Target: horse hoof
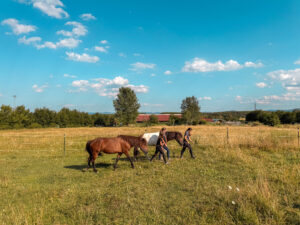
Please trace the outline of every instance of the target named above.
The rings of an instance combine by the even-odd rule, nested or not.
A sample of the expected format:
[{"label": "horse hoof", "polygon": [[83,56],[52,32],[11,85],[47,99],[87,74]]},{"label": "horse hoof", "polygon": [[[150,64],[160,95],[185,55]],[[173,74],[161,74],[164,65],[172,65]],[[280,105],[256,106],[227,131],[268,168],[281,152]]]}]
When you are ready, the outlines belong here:
[{"label": "horse hoof", "polygon": [[98,171],[96,170],[93,171],[96,173],[98,173]]}]

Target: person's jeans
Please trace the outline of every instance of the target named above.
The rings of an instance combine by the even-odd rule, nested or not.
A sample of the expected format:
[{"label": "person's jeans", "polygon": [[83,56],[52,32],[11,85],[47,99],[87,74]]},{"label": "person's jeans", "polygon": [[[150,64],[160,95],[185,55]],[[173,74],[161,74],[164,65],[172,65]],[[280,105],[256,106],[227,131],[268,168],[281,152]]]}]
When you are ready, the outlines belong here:
[{"label": "person's jeans", "polygon": [[[170,152],[167,146],[165,144],[163,148],[167,151],[167,157],[169,160],[170,156]],[[161,159],[161,153],[159,153],[159,159]]]},{"label": "person's jeans", "polygon": [[193,154],[193,151],[191,146],[188,142],[184,142],[183,145],[182,151],[181,152],[181,156],[180,157],[182,158],[184,151],[185,153],[186,148],[188,148],[190,152],[191,158],[195,158]]},{"label": "person's jeans", "polygon": [[163,151],[163,150],[162,146],[156,146],[156,149],[155,154],[151,157],[150,161],[151,161],[155,158],[158,153],[161,153],[163,156],[164,162],[167,163],[165,155]]}]

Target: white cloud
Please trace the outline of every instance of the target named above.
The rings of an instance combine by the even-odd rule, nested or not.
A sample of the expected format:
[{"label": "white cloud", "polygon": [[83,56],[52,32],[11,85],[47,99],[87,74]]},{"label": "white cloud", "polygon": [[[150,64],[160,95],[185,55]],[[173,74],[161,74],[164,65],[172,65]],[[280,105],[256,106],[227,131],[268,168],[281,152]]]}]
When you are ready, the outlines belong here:
[{"label": "white cloud", "polygon": [[82,41],[77,39],[71,38],[65,38],[67,39],[62,39],[59,41],[55,43],[47,41],[42,44],[35,44],[35,47],[39,49],[46,48],[54,49],[61,48],[76,48],[81,42]]},{"label": "white cloud", "polygon": [[77,77],[78,76],[68,74],[64,74],[63,77],[69,78],[73,78],[73,79]]},{"label": "white cloud", "polygon": [[61,35],[70,37],[74,36],[78,37],[81,36],[85,36],[87,32],[87,30],[85,26],[78,22],[72,21],[68,21],[70,22],[65,23],[65,25],[73,26],[72,30],[71,31],[61,30],[56,32],[56,33]]},{"label": "white cloud", "polygon": [[80,18],[85,21],[92,20],[96,20],[96,17],[94,16],[90,13],[84,13],[86,14],[82,14],[81,13]]},{"label": "white cloud", "polygon": [[162,104],[158,104],[146,103],[142,103],[142,106],[149,107],[161,107],[164,105]]},{"label": "white cloud", "polygon": [[94,47],[95,51],[104,52],[102,53],[107,53],[108,52],[106,48],[101,46],[96,46]]},{"label": "white cloud", "polygon": [[300,68],[296,68],[298,69],[290,70],[280,70],[269,72],[267,75],[274,81],[280,82],[282,86],[288,91],[300,91]]},{"label": "white cloud", "polygon": [[139,53],[133,53],[133,57],[134,56],[138,57],[142,55]]},{"label": "white cloud", "polygon": [[152,74],[149,76],[153,77],[157,75],[155,73],[150,73]]},{"label": "white cloud", "polygon": [[299,93],[298,95],[289,93],[287,93],[280,96],[276,95],[274,95],[264,96],[258,99],[256,99],[256,102],[259,104],[273,104],[274,102],[291,101],[299,101],[300,99],[296,96],[299,96]]},{"label": "white cloud", "polygon": [[246,67],[250,67],[257,68],[263,67],[263,64],[260,62],[256,63],[250,62],[245,62],[244,66]]},{"label": "white cloud", "polygon": [[263,82],[258,82],[260,83],[256,83],[256,86],[260,88],[268,87],[267,86],[267,84]]},{"label": "white cloud", "polygon": [[207,96],[203,96],[205,97],[201,97],[197,98],[201,101],[201,100],[205,100],[209,101],[213,99],[212,98]]},{"label": "white cloud", "polygon": [[242,97],[238,95],[239,96],[236,96],[235,100],[238,101],[242,101],[244,99]]},{"label": "white cloud", "polygon": [[18,42],[21,43],[28,45],[33,44],[34,44],[41,41],[42,39],[39,37],[34,37],[26,38],[26,36],[22,36],[24,37],[18,39]]},{"label": "white cloud", "polygon": [[293,63],[299,65],[300,63],[300,59],[299,59]]},{"label": "white cloud", "polygon": [[109,42],[106,40],[101,40],[100,43],[103,44],[107,44]]},{"label": "white cloud", "polygon": [[121,52],[122,53],[117,54],[121,57],[126,58],[128,56],[126,54]]},{"label": "white cloud", "polygon": [[169,70],[168,70],[163,73],[166,75],[171,75],[173,73]]},{"label": "white cloud", "polygon": [[137,72],[140,72],[146,69],[154,69],[156,65],[156,64],[151,63],[147,63],[137,62],[130,65],[133,67],[129,69],[135,71]]},{"label": "white cloud", "polygon": [[19,2],[32,4],[34,8],[36,8],[40,10],[44,13],[51,17],[58,18],[56,19],[68,18],[69,16],[69,15],[64,9],[63,11],[64,4],[60,1],[62,0],[23,0],[19,0]]},{"label": "white cloud", "polygon": [[40,93],[44,91],[44,89],[48,87],[48,85],[44,84],[46,85],[39,86],[36,84],[35,83],[32,87],[34,91]]},{"label": "white cloud", "polygon": [[89,90],[93,90],[95,92],[100,96],[115,97],[118,93],[120,87],[128,87],[135,91],[137,93],[147,93],[149,89],[147,86],[143,85],[135,85],[129,84],[129,80],[120,76],[118,76],[113,79],[99,78],[91,80],[93,81],[83,80],[77,80],[72,82],[72,87],[77,88],[74,90],[70,90],[70,92],[85,92]]},{"label": "white cloud", "polygon": [[263,66],[263,64],[261,63],[246,62],[245,64],[241,64],[234,60],[228,60],[228,61],[224,63],[220,60],[216,62],[212,63],[206,61],[206,60],[195,57],[192,61],[189,61],[185,62],[185,66],[182,69],[183,72],[202,72],[221,71],[231,71],[241,69],[245,67],[252,67],[257,68]]},{"label": "white cloud", "polygon": [[79,54],[72,52],[66,52],[67,58],[69,60],[81,62],[95,63],[99,61],[99,57],[95,56],[91,56],[85,53],[81,54]]},{"label": "white cloud", "polygon": [[170,84],[172,83],[172,81],[168,81],[165,83]]},{"label": "white cloud", "polygon": [[22,33],[27,33],[35,31],[37,28],[37,27],[32,25],[28,25],[20,24],[18,20],[13,18],[8,18],[10,19],[6,19],[1,22],[2,25],[7,25],[11,28],[13,33],[17,35],[24,34]]}]

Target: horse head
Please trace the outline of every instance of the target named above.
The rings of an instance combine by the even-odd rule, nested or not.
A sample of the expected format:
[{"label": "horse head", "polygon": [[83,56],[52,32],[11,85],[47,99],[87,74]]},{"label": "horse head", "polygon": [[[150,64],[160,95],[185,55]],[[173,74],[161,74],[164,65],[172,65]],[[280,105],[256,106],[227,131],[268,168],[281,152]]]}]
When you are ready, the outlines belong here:
[{"label": "horse head", "polygon": [[176,134],[175,138],[179,145],[180,144],[182,147],[183,145],[183,136],[180,132],[176,132]]},{"label": "horse head", "polygon": [[139,145],[140,149],[141,149],[148,159],[149,159],[148,154],[148,147],[147,140],[144,138],[140,138],[139,141],[140,139]]}]

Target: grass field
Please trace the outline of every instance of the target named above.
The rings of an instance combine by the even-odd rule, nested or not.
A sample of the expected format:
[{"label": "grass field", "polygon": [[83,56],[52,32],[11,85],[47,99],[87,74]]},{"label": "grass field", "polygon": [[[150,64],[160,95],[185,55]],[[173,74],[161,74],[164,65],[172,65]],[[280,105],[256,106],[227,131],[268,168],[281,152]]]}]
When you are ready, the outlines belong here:
[{"label": "grass field", "polygon": [[[145,132],[157,131],[160,127],[140,128],[133,127],[119,128],[79,128],[0,131],[0,224],[252,224],[300,224],[300,150],[298,146],[297,131],[296,127],[285,128],[257,127],[229,127],[229,136],[228,140],[226,126],[196,126],[193,130],[195,160],[191,159],[188,151],[185,152],[184,159],[179,160],[180,146],[175,142],[170,142],[171,157],[170,164],[166,165],[157,160],[151,163],[143,158],[135,164],[136,168],[132,170],[125,156],[119,161],[118,168],[114,172],[112,165],[117,155],[105,155],[97,159],[95,163],[100,173],[81,172],[86,166],[87,154],[84,150],[86,141],[98,136],[115,136],[119,134],[139,135]],[[185,131],[186,127],[179,126],[166,128],[169,130]],[[150,155],[154,153],[154,148],[150,147]],[[64,157],[64,133],[66,145]]]}]

